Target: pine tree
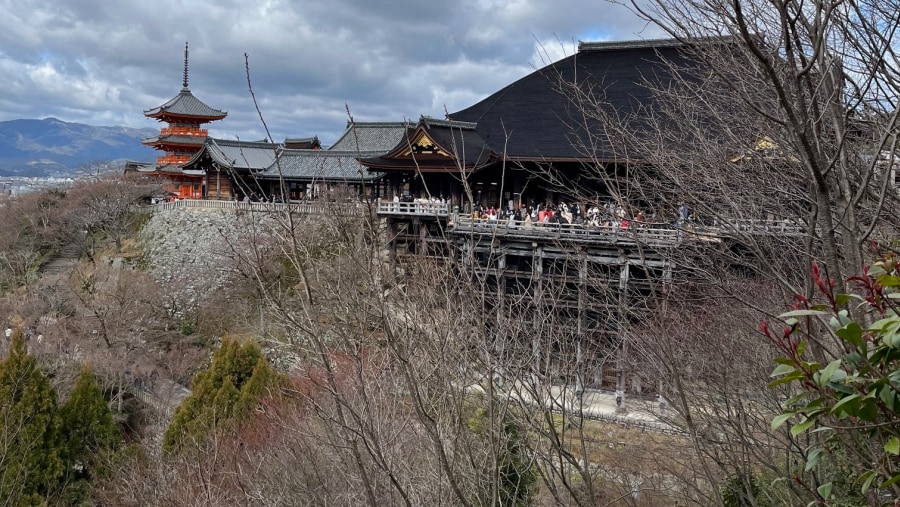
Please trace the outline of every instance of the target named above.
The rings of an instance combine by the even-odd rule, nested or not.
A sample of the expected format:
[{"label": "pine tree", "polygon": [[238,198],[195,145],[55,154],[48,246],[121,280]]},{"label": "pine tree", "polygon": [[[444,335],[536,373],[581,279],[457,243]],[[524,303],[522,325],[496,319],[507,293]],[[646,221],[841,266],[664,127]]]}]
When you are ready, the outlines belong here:
[{"label": "pine tree", "polygon": [[0,499],[11,505],[40,505],[56,485],[63,473],[59,430],[60,426],[56,394],[45,375],[39,370],[35,358],[28,353],[21,330],[17,330],[13,336],[8,358],[0,363]]},{"label": "pine tree", "polygon": [[213,431],[226,429],[239,422],[258,404],[261,395],[278,385],[283,378],[270,366],[256,343],[248,341],[243,343],[234,338],[225,338],[214,354],[209,367],[195,376],[192,385],[192,394],[183,400],[177,409],[164,438],[164,450],[177,451],[188,441],[201,442]]},{"label": "pine tree", "polygon": [[88,472],[97,453],[116,448],[121,440],[121,434],[100,388],[89,366],[85,365],[82,369],[75,386],[69,398],[59,411],[63,430],[67,440],[65,447],[65,459],[68,465],[80,465]]}]

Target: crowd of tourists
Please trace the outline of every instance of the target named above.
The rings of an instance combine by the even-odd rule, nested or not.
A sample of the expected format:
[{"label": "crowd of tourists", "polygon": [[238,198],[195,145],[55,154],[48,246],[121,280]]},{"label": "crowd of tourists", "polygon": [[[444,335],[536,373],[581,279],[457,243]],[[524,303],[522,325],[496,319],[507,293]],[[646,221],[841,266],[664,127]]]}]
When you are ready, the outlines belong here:
[{"label": "crowd of tourists", "polygon": [[516,210],[511,203],[505,208],[501,209],[476,205],[472,213],[473,220],[505,224],[510,228],[546,225],[578,225],[594,228],[628,229],[635,228],[666,228],[692,226],[697,223],[696,217],[684,204],[677,209],[677,215],[666,218],[653,211],[646,212],[639,208],[630,209],[614,203],[586,207],[577,202],[569,203],[562,202],[558,204],[542,204],[522,205]]}]

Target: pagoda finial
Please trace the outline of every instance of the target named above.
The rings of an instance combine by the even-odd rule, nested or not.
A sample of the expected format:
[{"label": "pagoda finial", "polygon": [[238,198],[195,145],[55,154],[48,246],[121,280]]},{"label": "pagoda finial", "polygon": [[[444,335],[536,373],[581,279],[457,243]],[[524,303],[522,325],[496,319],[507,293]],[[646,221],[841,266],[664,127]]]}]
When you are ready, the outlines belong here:
[{"label": "pagoda finial", "polygon": [[184,69],[183,86],[186,90],[188,87],[188,42],[185,43],[184,62]]}]

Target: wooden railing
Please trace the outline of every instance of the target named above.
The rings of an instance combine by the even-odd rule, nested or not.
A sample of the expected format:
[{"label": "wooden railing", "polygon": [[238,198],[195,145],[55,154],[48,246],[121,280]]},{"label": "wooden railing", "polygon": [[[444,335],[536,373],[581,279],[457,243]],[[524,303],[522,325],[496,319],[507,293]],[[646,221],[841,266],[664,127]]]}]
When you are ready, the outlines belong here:
[{"label": "wooden railing", "polygon": [[[625,228],[601,226],[594,227],[577,224],[539,223],[516,221],[479,220],[466,216],[459,216],[448,229],[451,233],[460,234],[490,235],[496,237],[512,237],[524,239],[558,240],[584,242],[594,242],[608,244],[643,244],[659,246],[676,246],[688,237],[700,239],[700,234],[660,224],[647,224],[646,226]],[[709,240],[717,240],[713,236]]]},{"label": "wooden railing", "polygon": [[451,206],[447,203],[415,202],[401,202],[385,201],[379,199],[377,209],[378,215],[394,215],[415,216],[448,217]]},{"label": "wooden railing", "polygon": [[688,223],[680,225],[639,223],[634,222],[627,228],[611,226],[592,226],[580,224],[536,223],[519,221],[474,219],[469,216],[460,216],[451,222],[449,230],[456,234],[469,234],[538,239],[552,239],[585,242],[600,242],[608,244],[641,244],[661,246],[674,246],[686,241],[699,241],[720,242],[722,238],[749,235],[798,236],[806,233],[806,226],[795,222],[784,220],[741,220],[729,221],[727,226],[709,226]]}]

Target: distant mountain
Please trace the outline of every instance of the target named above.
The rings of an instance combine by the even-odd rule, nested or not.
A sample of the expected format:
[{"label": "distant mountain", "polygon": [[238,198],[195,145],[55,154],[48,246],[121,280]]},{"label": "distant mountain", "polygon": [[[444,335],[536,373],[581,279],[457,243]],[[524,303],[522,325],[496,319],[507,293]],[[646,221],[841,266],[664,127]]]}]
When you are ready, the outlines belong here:
[{"label": "distant mountain", "polygon": [[66,122],[53,118],[41,119],[24,119],[0,122],[0,176],[58,176],[72,174],[96,162],[113,162],[125,159],[140,161],[154,161],[158,153],[154,150],[141,144],[140,139],[157,135],[159,131],[151,128],[139,129],[124,127],[93,126]]}]

